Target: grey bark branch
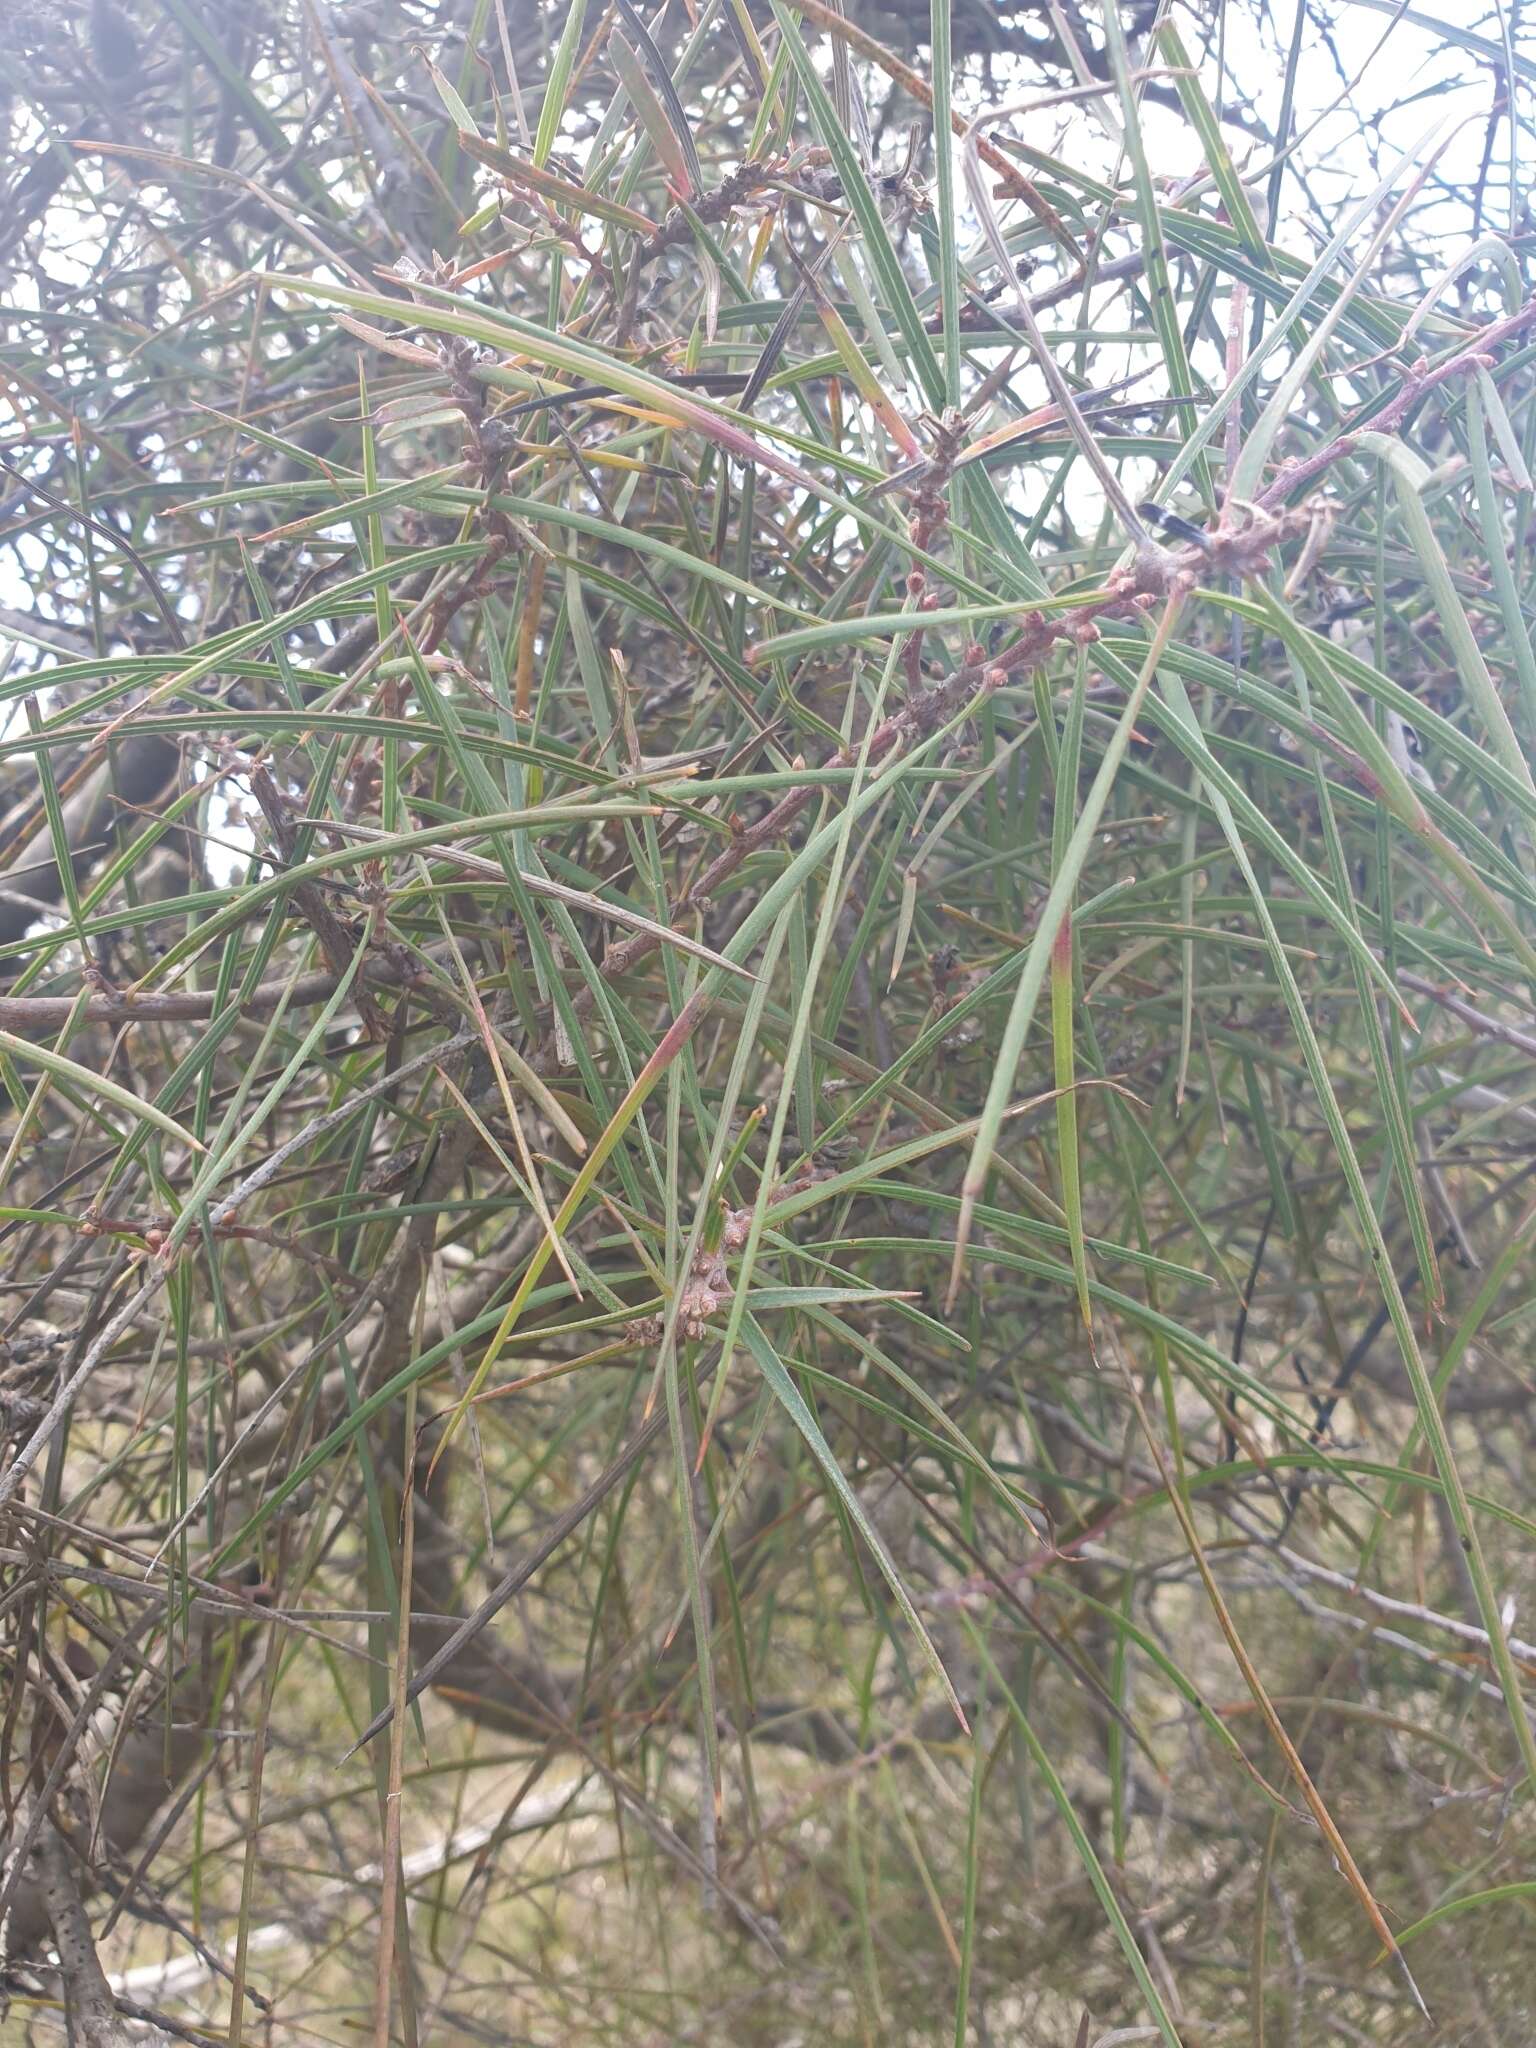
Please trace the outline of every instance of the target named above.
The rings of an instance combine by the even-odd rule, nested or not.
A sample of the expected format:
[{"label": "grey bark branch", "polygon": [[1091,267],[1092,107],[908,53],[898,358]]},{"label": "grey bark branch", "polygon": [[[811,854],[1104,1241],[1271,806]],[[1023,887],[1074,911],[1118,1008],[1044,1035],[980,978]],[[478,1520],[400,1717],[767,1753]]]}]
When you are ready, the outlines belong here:
[{"label": "grey bark branch", "polygon": [[52,1927],[70,2022],[79,2048],[132,2048],[133,2036],[119,2023],[112,1994],[100,1963],[75,1878],[70,1852],[56,1826],[44,1824],[33,1856],[41,1902]]},{"label": "grey bark branch", "polygon": [[[112,762],[105,759],[88,769],[78,787],[65,797],[62,807],[66,840],[72,851],[73,870],[77,877],[85,872],[98,841],[115,844],[114,824],[125,807],[152,808],[169,793],[176,776],[179,755],[173,743],[157,737],[132,738],[115,748]],[[19,941],[39,918],[57,907],[64,895],[64,883],[51,832],[45,820],[15,851],[6,868],[26,870],[24,891],[8,891],[0,899],[0,945]]]}]

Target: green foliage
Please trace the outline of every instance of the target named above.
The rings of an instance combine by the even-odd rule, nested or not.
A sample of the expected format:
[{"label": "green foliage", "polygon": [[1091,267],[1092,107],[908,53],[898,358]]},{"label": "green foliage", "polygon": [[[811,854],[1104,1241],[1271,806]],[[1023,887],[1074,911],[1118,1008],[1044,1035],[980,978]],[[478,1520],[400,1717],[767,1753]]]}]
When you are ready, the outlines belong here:
[{"label": "green foliage", "polygon": [[[1525,103],[1497,107],[1482,159],[1446,121],[1398,147],[1333,131],[1322,42],[1270,52],[1259,11],[1052,13],[1049,38],[969,26],[961,6],[722,0],[684,16],[470,1],[234,11],[187,1],[6,26],[0,549],[5,1313],[0,1491],[10,2022],[44,2039],[60,1976],[37,1958],[51,1919],[72,2007],[124,1996],[208,2038],[395,2041],[1512,2041],[1529,2018],[1536,1540],[1528,1496],[1536,942],[1530,226],[1496,174]],[[173,1959],[178,1974],[91,1986],[59,1929],[61,1880],[113,1971]],[[1525,56],[1447,29],[1448,60],[1527,77]],[[894,13],[924,42],[916,65],[880,43]],[[1329,149],[1351,166],[1347,201],[1324,203]]]}]

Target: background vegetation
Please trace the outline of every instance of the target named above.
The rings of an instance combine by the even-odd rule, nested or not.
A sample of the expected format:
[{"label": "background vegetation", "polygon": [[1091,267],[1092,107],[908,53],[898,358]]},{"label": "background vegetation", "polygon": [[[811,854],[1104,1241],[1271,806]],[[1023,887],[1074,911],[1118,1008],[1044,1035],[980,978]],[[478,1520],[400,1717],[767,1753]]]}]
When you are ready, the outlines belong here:
[{"label": "background vegetation", "polygon": [[1472,26],[1386,5],[990,6],[946,0],[710,0],[661,10],[511,0],[15,0],[2,20],[0,964],[0,1316],[0,1836],[9,2040],[186,2040],[277,2043],[1514,2043],[1532,2037],[1534,1546],[1530,1507],[1536,831],[1529,43],[1513,10]]}]

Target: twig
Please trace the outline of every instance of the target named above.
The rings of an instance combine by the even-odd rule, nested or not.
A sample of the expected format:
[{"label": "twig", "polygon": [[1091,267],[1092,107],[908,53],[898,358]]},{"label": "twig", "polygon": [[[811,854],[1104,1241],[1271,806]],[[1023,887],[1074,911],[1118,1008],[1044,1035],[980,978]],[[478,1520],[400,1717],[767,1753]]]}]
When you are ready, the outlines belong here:
[{"label": "twig", "polygon": [[1282,464],[1273,481],[1260,492],[1255,502],[1264,510],[1272,511],[1305,490],[1334,463],[1354,451],[1360,431],[1393,434],[1427,393],[1453,378],[1488,367],[1489,352],[1497,346],[1520,335],[1536,321],[1536,296],[1516,312],[1483,328],[1452,356],[1432,369],[1423,359],[1405,379],[1396,396],[1378,411],[1365,410],[1349,428],[1309,456]]}]

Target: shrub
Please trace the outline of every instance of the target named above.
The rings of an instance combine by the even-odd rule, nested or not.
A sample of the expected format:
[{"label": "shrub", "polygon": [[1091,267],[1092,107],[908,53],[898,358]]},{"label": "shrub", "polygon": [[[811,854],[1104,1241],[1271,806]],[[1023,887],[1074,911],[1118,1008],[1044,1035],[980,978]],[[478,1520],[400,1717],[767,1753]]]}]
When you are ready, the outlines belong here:
[{"label": "shrub", "polygon": [[[4,1158],[3,1773],[11,2023],[42,2038],[62,1996],[80,2037],[463,2041],[1414,2040],[1513,2040],[1529,2016],[1532,1528],[1526,1496],[1535,957],[1529,228],[1513,166],[1528,58],[1465,31],[1389,22],[1341,101],[1308,10],[1277,51],[1257,9],[1202,16],[723,2],[687,14],[487,4],[93,6],[9,16],[0,538]],[[1405,48],[1499,87],[1492,115],[1387,147]]]}]

